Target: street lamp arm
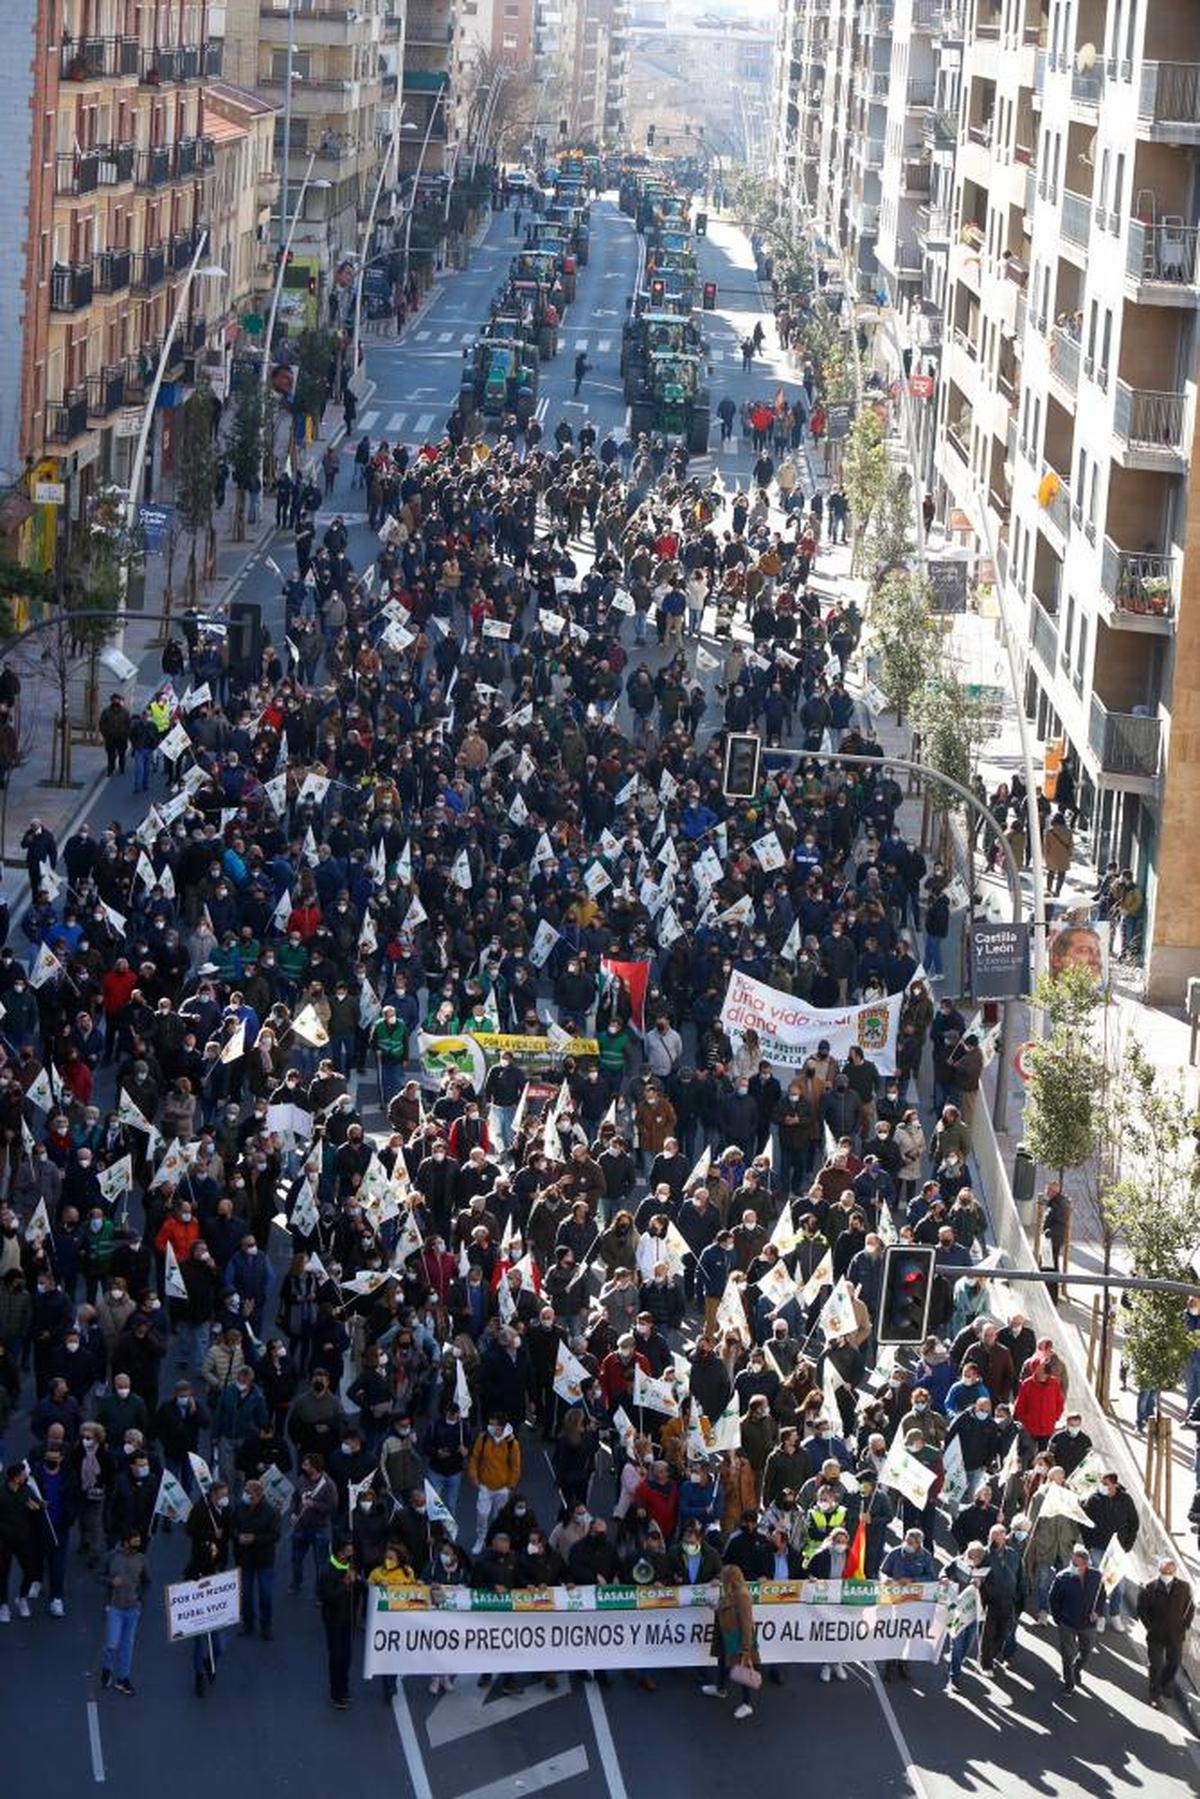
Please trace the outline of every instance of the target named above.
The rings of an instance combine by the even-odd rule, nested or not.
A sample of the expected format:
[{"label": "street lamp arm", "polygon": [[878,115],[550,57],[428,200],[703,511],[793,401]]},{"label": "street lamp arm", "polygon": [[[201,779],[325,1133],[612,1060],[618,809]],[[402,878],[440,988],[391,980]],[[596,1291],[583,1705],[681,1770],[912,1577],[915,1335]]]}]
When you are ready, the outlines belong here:
[{"label": "street lamp arm", "polygon": [[207,229],[202,229],[184,280],[181,285],[144,408],[131,469],[125,512],[126,529],[132,530],[136,524],[151,426],[170,354],[187,302],[189,291],[208,241]]}]

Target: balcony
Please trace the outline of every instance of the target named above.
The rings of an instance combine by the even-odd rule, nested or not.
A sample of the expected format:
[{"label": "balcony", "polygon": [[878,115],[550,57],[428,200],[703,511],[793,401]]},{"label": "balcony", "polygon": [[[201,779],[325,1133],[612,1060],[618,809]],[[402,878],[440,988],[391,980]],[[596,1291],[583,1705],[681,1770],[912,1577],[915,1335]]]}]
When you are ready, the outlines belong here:
[{"label": "balcony", "polygon": [[1166,469],[1176,472],[1186,469],[1189,446],[1187,435],[1188,420],[1186,395],[1181,392],[1157,392],[1134,389],[1121,379],[1116,384],[1114,415],[1115,461],[1127,468]]},{"label": "balcony", "polygon": [[1061,235],[1064,240],[1083,249],[1088,248],[1091,226],[1091,201],[1067,189],[1063,196]]},{"label": "balcony", "polygon": [[864,168],[877,171],[882,169],[885,156],[885,147],[882,141],[868,138],[860,140],[861,148],[861,158]]},{"label": "balcony", "polygon": [[165,248],[161,246],[156,248],[135,253],[132,258],[131,275],[131,285],[138,292],[147,293],[162,283],[166,275],[167,265]]},{"label": "balcony", "polygon": [[1135,298],[1149,303],[1168,304],[1195,303],[1200,297],[1200,257],[1198,251],[1200,228],[1160,222],[1154,226],[1138,220],[1130,220],[1125,273],[1135,286]]},{"label": "balcony", "polygon": [[1100,64],[1096,64],[1091,70],[1085,71],[1076,70],[1072,72],[1071,85],[1071,98],[1072,106],[1092,112],[1097,112],[1104,95],[1105,81],[1104,70]]},{"label": "balcony", "polygon": [[51,271],[51,310],[57,312],[76,312],[90,305],[93,298],[93,272],[91,263],[56,264]]},{"label": "balcony", "polygon": [[132,257],[129,249],[107,249],[98,254],[95,264],[95,285],[98,292],[111,295],[124,290],[130,286]]},{"label": "balcony", "polygon": [[120,364],[104,369],[101,373],[87,376],[87,408],[89,419],[109,418],[123,407],[125,392],[125,364]]},{"label": "balcony", "polygon": [[873,237],[878,233],[880,207],[876,204],[859,202],[855,210],[860,236]]},{"label": "balcony", "polygon": [[898,237],[896,241],[894,266],[897,274],[901,279],[908,280],[919,279],[923,272],[923,258],[921,249],[915,238],[902,238]]},{"label": "balcony", "polygon": [[172,152],[169,146],[158,146],[150,149],[138,151],[135,166],[135,179],[139,187],[156,188],[164,185],[169,181],[171,173]]},{"label": "balcony", "polygon": [[1069,536],[1071,501],[1070,491],[1067,483],[1057,476],[1057,472],[1047,468],[1045,474],[1055,474],[1058,484],[1048,501],[1042,509],[1045,517],[1055,528],[1065,545]]},{"label": "balcony", "polygon": [[445,13],[436,8],[409,5],[405,17],[405,44],[442,45],[452,41],[453,28]]},{"label": "balcony", "polygon": [[48,442],[64,445],[88,433],[88,403],[86,386],[81,386],[67,392],[61,402],[48,404],[46,418],[46,437]]},{"label": "balcony", "polygon": [[1109,604],[1104,614],[1108,625],[1162,634],[1171,631],[1175,607],[1175,557],[1169,553],[1125,551],[1106,536],[1103,544],[1101,564],[1101,593]]},{"label": "balcony", "polygon": [[94,148],[90,150],[58,154],[55,159],[55,194],[61,196],[85,196],[94,193],[100,184],[100,152]]},{"label": "balcony", "polygon": [[1049,338],[1049,356],[1051,377],[1073,398],[1078,388],[1081,351],[1079,341],[1061,326],[1056,326]]},{"label": "balcony", "polygon": [[134,144],[117,144],[108,146],[100,151],[99,182],[102,189],[133,181],[137,154]]},{"label": "balcony", "polygon": [[1058,632],[1056,623],[1047,613],[1038,600],[1034,599],[1031,604],[1030,622],[1032,647],[1052,680],[1057,667]]},{"label": "balcony", "polygon": [[890,71],[873,69],[866,74],[864,85],[868,96],[872,100],[882,102],[887,101],[891,83]]},{"label": "balcony", "polygon": [[175,179],[185,179],[195,172],[199,163],[199,140],[192,138],[179,140],[174,147],[174,161],[173,174]]},{"label": "balcony", "polygon": [[60,82],[79,84],[127,75],[136,75],[138,70],[138,46],[136,40],[116,37],[89,37],[76,40],[64,40],[60,47]]},{"label": "balcony", "polygon": [[1157,141],[1200,142],[1200,65],[1169,62],[1148,61],[1143,64],[1138,107],[1139,130]]},{"label": "balcony", "polygon": [[910,196],[919,196],[928,195],[931,189],[931,164],[926,160],[906,160],[902,167],[902,178],[901,185],[903,193]]},{"label": "balcony", "polygon": [[927,145],[936,150],[953,149],[957,143],[957,129],[954,121],[949,114],[932,107],[925,116],[924,131],[924,138]]},{"label": "balcony", "polygon": [[1090,707],[1088,745],[1103,772],[1154,781],[1158,773],[1162,724],[1156,716],[1111,712],[1094,693]]},{"label": "balcony", "polygon": [[969,333],[964,327],[957,325],[952,326],[950,335],[953,343],[965,353],[972,362],[978,361],[978,348]]},{"label": "balcony", "polygon": [[195,233],[186,232],[174,235],[169,242],[169,263],[172,270],[179,271],[186,269],[195,251],[197,239]]},{"label": "balcony", "polygon": [[221,77],[223,73],[223,58],[224,44],[223,40],[215,39],[203,46],[203,61],[205,77],[209,79],[216,79]]},{"label": "balcony", "polygon": [[936,85],[933,79],[910,77],[906,88],[906,101],[908,108],[916,110],[927,108],[933,105],[936,91]]},{"label": "balcony", "polygon": [[946,209],[922,206],[917,209],[916,222],[916,239],[928,250],[948,248],[951,233],[950,214]]},{"label": "balcony", "polygon": [[438,93],[447,85],[449,78],[448,73],[443,70],[410,69],[406,67],[403,72],[403,87],[408,90],[417,92]]}]

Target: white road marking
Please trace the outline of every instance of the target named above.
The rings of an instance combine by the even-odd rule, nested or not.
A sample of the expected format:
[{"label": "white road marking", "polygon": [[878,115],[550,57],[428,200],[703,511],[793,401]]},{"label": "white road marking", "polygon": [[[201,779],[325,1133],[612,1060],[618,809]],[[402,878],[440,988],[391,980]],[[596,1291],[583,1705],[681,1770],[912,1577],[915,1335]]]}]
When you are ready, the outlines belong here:
[{"label": "white road marking", "polygon": [[412,1715],[405,1692],[404,1681],[400,1680],[391,1706],[408,1771],[415,1799],[433,1799],[433,1794],[419,1745]]},{"label": "white road marking", "polygon": [[86,1705],[92,1769],[95,1783],[103,1785],[106,1781],[106,1776],[101,1737],[98,1706],[95,1700],[89,1700]]},{"label": "white road marking", "polygon": [[417,416],[413,430],[418,437],[423,436],[433,425],[436,415],[430,411]]},{"label": "white road marking", "polygon": [[428,1717],[426,1728],[431,1748],[438,1748],[481,1730],[506,1722],[542,1705],[563,1697],[569,1690],[569,1683],[552,1690],[541,1685],[526,1687],[517,1694],[493,1697],[473,1683],[457,1686],[441,1698]]},{"label": "white road marking", "polygon": [[575,347],[576,351],[586,350],[588,341],[586,337],[575,340]]},{"label": "white road marking", "polygon": [[468,345],[476,341],[477,333],[468,331],[460,334],[459,341],[462,345]]},{"label": "white road marking", "polygon": [[599,340],[596,346],[597,352],[602,354],[610,352],[612,347],[612,340],[606,338]]},{"label": "white road marking", "polygon": [[379,415],[377,410],[372,409],[365,412],[359,417],[358,426],[359,430],[369,432],[373,427]]},{"label": "white road marking", "polygon": [[430,329],[426,329],[415,332],[413,336],[414,341],[421,342],[427,341],[432,337],[432,333]]},{"label": "white road marking", "polygon": [[602,1696],[594,1681],[583,1681],[583,1687],[595,1736],[600,1762],[606,1778],[610,1799],[628,1799],[627,1792]]},{"label": "white road marking", "polygon": [[589,1766],[587,1754],[583,1746],[576,1746],[564,1752],[458,1795],[456,1799],[523,1799],[523,1795],[544,1790],[562,1781],[587,1773]]},{"label": "white road marking", "polygon": [[869,1679],[879,1703],[903,1768],[908,1785],[916,1799],[929,1799],[929,1793],[920,1774],[915,1767],[912,1752],[904,1736],[889,1698],[884,1689],[877,1669],[872,1665],[869,1670]]},{"label": "white road marking", "polygon": [[448,343],[452,341],[454,335],[452,331],[440,331],[437,340],[440,343]]},{"label": "white road marking", "polygon": [[549,399],[548,395],[544,395],[538,400],[535,412],[535,416],[539,422],[544,422],[547,415],[549,403]]},{"label": "white road marking", "polygon": [[397,412],[392,414],[388,421],[386,430],[389,436],[401,430],[407,415],[405,412]]}]

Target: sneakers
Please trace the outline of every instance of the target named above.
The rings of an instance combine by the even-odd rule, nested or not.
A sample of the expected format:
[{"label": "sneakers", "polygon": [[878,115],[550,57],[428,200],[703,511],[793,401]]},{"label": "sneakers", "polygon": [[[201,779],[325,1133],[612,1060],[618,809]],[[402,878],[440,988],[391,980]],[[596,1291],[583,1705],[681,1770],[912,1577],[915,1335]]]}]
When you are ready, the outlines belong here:
[{"label": "sneakers", "polygon": [[7,1603],[0,1605],[0,1624],[7,1624],[11,1623],[11,1613],[10,1608]]},{"label": "sneakers", "polygon": [[700,1692],[705,1696],[719,1698],[725,1697],[725,1689],[713,1683],[701,1685]]},{"label": "sneakers", "polygon": [[37,1599],[40,1595],[42,1589],[40,1580],[35,1580],[30,1584],[27,1597],[30,1599]]},{"label": "sneakers", "polygon": [[65,1609],[64,1602],[59,1598],[55,1598],[50,1601],[49,1608],[49,1615],[60,1618],[65,1616]]},{"label": "sneakers", "polygon": [[127,1679],[117,1679],[113,1684],[113,1690],[125,1696],[131,1697],[135,1697],[135,1690],[131,1682]]},{"label": "sneakers", "polygon": [[101,1669],[100,1680],[100,1684],[103,1689],[107,1689],[112,1685],[113,1677],[111,1669],[107,1667]]},{"label": "sneakers", "polygon": [[1111,1622],[1114,1632],[1118,1634],[1123,1634],[1127,1632],[1128,1626],[1126,1619],[1122,1614],[1117,1614],[1112,1617]]},{"label": "sneakers", "polygon": [[1106,1631],[1107,1620],[1104,1615],[1100,1615],[1097,1619],[1096,1628],[1097,1634],[1102,1634]]},{"label": "sneakers", "polygon": [[1043,1609],[1037,1613],[1036,1623],[1040,1626],[1044,1626],[1050,1622],[1050,1615],[1048,1611]]},{"label": "sneakers", "polygon": [[842,1664],[837,1664],[834,1668],[834,1672],[835,1676],[838,1681],[845,1682],[848,1678],[848,1673],[846,1667]]},{"label": "sneakers", "polygon": [[947,1695],[953,1696],[957,1694],[959,1689],[955,1677],[951,1676],[946,1679],[944,1690]]},{"label": "sneakers", "polygon": [[820,1681],[827,1684],[832,1681],[832,1667],[828,1664],[821,1666],[819,1677]]},{"label": "sneakers", "polygon": [[748,1703],[744,1701],[734,1709],[733,1717],[737,1721],[741,1721],[753,1715],[753,1707]]},{"label": "sneakers", "polygon": [[17,1613],[20,1618],[27,1619],[31,1616],[30,1607],[27,1599],[23,1597],[19,1597],[16,1602]]}]

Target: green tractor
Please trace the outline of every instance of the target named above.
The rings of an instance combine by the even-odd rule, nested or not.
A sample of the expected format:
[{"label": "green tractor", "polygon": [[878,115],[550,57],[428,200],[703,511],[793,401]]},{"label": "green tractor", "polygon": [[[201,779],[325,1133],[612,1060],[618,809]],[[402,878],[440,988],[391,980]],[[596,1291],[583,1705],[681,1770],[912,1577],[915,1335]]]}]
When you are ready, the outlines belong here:
[{"label": "green tractor", "polygon": [[572,304],[576,298],[577,270],[576,257],[571,247],[567,230],[562,225],[541,223],[535,235],[531,250],[534,255],[545,254],[553,256],[562,283],[564,304]]},{"label": "green tractor", "polygon": [[711,391],[702,384],[702,365],[699,355],[685,352],[657,351],[651,353],[643,369],[636,393],[631,402],[630,431],[635,440],[643,434],[657,433],[684,438],[689,452],[702,455],[708,448],[711,417]]},{"label": "green tractor", "polygon": [[460,384],[459,410],[468,421],[481,412],[486,419],[499,419],[513,412],[523,424],[532,415],[536,405],[538,382],[537,352],[526,342],[484,338],[464,353],[464,365]]},{"label": "green tractor", "polygon": [[633,402],[637,397],[651,357],[656,354],[701,353],[703,344],[686,314],[648,310],[642,312],[623,328],[620,366],[626,402]]}]

